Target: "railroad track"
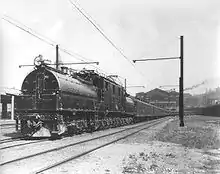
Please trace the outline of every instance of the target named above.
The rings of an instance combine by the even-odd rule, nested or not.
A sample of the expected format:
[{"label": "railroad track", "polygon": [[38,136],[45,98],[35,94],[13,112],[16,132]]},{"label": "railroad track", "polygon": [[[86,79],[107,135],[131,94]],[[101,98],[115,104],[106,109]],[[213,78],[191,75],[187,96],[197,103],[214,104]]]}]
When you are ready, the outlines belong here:
[{"label": "railroad track", "polygon": [[0,129],[8,129],[15,128],[15,125],[9,125],[5,126],[1,126]]},{"label": "railroad track", "polygon": [[23,140],[26,140],[22,138],[24,137],[21,138],[15,139],[10,140],[12,141],[8,140],[10,141],[0,143],[1,144],[5,143],[9,143],[13,142],[22,141],[22,143],[9,145],[6,145],[3,147],[0,146],[0,150],[8,149],[16,147],[28,145],[42,142],[47,141],[49,141],[49,138],[37,140],[35,141],[24,142]]},{"label": "railroad track", "polygon": [[[26,140],[35,140],[33,139],[27,139],[27,137],[12,137],[14,138],[9,138],[1,140],[0,141],[0,145],[3,144],[8,143],[10,144],[8,146],[7,144],[3,147],[0,147],[0,150],[2,150],[16,147],[28,145],[38,143],[45,141],[47,141],[51,138],[44,138],[37,141],[25,142],[24,142],[17,144],[13,144],[11,145],[10,143],[13,142],[21,141]],[[8,124],[6,125],[11,125],[12,124]],[[5,125],[7,124],[3,124]],[[68,135],[67,136],[68,138]]]},{"label": "railroad track", "polygon": [[15,125],[14,126],[17,124],[13,123],[8,123],[6,124],[0,124],[0,127],[11,126]]},{"label": "railroad track", "polygon": [[[15,127],[16,125],[15,123],[8,123],[6,124],[0,124],[0,129],[10,127]],[[21,125],[19,124],[18,124],[19,127]]]},{"label": "railroad track", "polygon": [[0,144],[2,144],[11,142],[15,141],[19,141],[25,138],[26,137],[21,136],[19,137],[15,137],[2,139],[0,140]]},{"label": "railroad track", "polygon": [[[44,155],[44,159],[45,158],[45,154],[50,153],[57,153],[63,151],[61,150],[66,150],[71,147],[71,148],[80,145],[82,146],[83,144],[92,143],[93,141],[111,137],[111,136],[115,135],[119,136],[117,138],[113,140],[103,144],[99,146],[97,146],[91,149],[86,150],[73,156],[60,160],[56,161],[58,159],[54,159],[56,162],[53,163],[45,166],[33,172],[34,173],[40,173],[48,170],[58,166],[67,162],[78,158],[96,150],[116,142],[126,138],[135,134],[141,131],[142,130],[147,129],[160,123],[165,120],[167,120],[167,118],[161,118],[163,119],[149,121],[142,124],[137,125],[127,128],[123,129],[119,128],[121,129],[118,131],[107,134],[102,135],[76,142],[72,143],[62,146],[43,151],[26,156],[25,156],[15,159],[8,161],[6,161],[0,164],[0,167],[7,167],[7,165],[8,165],[23,161],[23,162],[27,160],[32,160],[29,158],[35,158]],[[52,162],[54,161],[50,161],[50,163]],[[37,159],[33,160],[36,161],[36,160]],[[35,167],[31,168],[32,169]]]}]

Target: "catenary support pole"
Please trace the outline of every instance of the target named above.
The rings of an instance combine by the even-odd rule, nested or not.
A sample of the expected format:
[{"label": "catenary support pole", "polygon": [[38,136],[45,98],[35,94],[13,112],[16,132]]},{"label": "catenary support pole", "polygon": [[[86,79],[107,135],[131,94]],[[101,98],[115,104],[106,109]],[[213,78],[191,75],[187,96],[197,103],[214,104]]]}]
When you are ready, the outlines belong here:
[{"label": "catenary support pole", "polygon": [[184,80],[183,75],[184,77],[183,72],[184,72],[183,70],[184,66],[183,65],[184,61],[183,63],[183,58],[184,54],[183,53],[184,45],[183,36],[181,36],[180,39],[180,75],[179,84],[180,82],[179,87],[179,113],[180,127],[184,127],[184,101],[183,89],[184,85],[183,82]]},{"label": "catenary support pole", "polygon": [[133,60],[134,63],[141,61],[148,61],[165,60],[178,60],[176,59],[180,60],[180,70],[179,87],[179,113],[180,127],[184,127],[184,103],[183,86],[184,88],[183,81],[184,81],[183,74],[183,68],[184,70],[183,63],[183,58],[184,60],[183,51],[184,46],[183,43],[184,43],[183,40],[183,36],[181,36],[180,39],[180,57],[164,57],[160,58],[162,57],[156,58],[149,58]]},{"label": "catenary support pole", "polygon": [[59,48],[57,44],[56,46],[56,68],[58,71],[59,65],[59,52],[58,54]]}]

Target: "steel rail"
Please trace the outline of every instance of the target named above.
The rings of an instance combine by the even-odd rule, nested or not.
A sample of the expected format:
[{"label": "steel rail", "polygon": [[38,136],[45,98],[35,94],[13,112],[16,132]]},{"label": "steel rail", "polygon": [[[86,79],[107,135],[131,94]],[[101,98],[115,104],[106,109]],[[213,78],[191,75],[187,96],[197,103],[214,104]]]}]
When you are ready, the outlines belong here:
[{"label": "steel rail", "polygon": [[[0,124],[0,127],[10,126],[17,125],[14,123],[10,123],[6,124]],[[20,124],[19,123],[19,125],[20,125]]]},{"label": "steel rail", "polygon": [[[135,126],[128,128],[126,128],[122,130],[114,132],[109,134],[104,134],[106,135],[99,136],[92,138],[87,139],[82,141],[76,142],[66,145],[59,147],[58,147],[51,149],[36,153],[26,156],[15,159],[1,163],[0,162],[0,166],[2,166],[13,163],[19,161],[34,157],[45,154],[51,152],[57,151],[69,147],[85,143],[91,141],[106,137],[116,134],[132,129],[142,126],[149,124],[158,120],[158,119],[156,120],[148,121],[146,124],[146,122],[140,125]],[[161,119],[165,119],[166,117],[165,118],[161,118]],[[128,126],[127,124],[126,126]]]},{"label": "steel rail", "polygon": [[[94,151],[109,145],[126,138],[135,134],[145,129],[147,129],[160,123],[163,121],[164,121],[165,118],[161,118],[160,120],[155,120],[152,124],[148,122],[148,124],[151,124],[146,127],[140,129],[134,132],[130,133],[129,134],[116,139],[116,140],[111,141],[107,143],[101,145],[91,149],[79,154],[66,159],[60,161],[55,163],[42,168],[36,171],[35,171],[31,173],[38,174],[47,170],[51,169],[68,162],[78,158]],[[138,127],[145,126],[146,126],[146,124],[142,125]]]},{"label": "steel rail", "polygon": [[48,141],[48,137],[47,139],[43,139],[35,141],[27,142],[19,144],[15,144],[13,145],[7,146],[0,148],[0,150],[2,150],[15,147],[23,146],[31,144],[40,143],[41,142]]},{"label": "steel rail", "polygon": [[15,141],[24,140],[22,139],[27,138],[23,136],[21,137],[16,137],[8,138],[0,140],[0,144],[11,142]]},{"label": "steel rail", "polygon": [[2,129],[5,129],[16,128],[16,125],[8,125],[10,126],[6,126],[0,127],[0,129],[4,130]]}]

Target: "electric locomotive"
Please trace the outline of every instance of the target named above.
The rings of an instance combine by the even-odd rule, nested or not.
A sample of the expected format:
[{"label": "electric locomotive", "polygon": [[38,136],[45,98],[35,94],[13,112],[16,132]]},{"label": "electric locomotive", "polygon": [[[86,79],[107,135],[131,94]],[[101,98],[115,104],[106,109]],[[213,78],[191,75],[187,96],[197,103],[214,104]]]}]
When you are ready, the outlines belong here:
[{"label": "electric locomotive", "polygon": [[113,79],[98,73],[93,70],[88,70],[74,71],[63,66],[60,71],[47,65],[41,57],[39,60],[35,60],[35,68],[24,79],[21,89],[22,93],[16,97],[16,106],[15,111],[17,119],[21,121],[21,132],[25,135],[33,137],[39,137],[43,136],[49,137],[53,135],[61,135],[65,133],[77,133],[83,131],[91,131],[99,129],[118,126],[132,123],[135,113],[135,105],[131,98],[127,97],[126,93],[123,87],[115,82]]},{"label": "electric locomotive", "polygon": [[152,119],[166,116],[171,113],[165,109],[157,107],[139,100],[127,94],[124,87],[115,82],[114,79],[91,70],[84,69],[80,71],[75,71],[66,67],[61,67],[60,70],[50,67],[39,55],[34,62],[35,68],[24,79],[21,89],[21,94],[15,98],[16,102],[15,113],[16,119],[20,121],[21,127],[21,133],[30,137],[50,137],[54,135],[73,134],[80,133],[86,131],[92,131],[129,124],[140,121]]}]

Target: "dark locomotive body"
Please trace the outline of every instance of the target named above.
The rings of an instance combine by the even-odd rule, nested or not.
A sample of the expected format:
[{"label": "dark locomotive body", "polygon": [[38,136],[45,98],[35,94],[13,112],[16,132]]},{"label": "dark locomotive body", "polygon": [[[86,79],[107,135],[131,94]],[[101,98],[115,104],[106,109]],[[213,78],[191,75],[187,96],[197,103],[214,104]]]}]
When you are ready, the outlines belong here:
[{"label": "dark locomotive body", "polygon": [[68,72],[68,68],[63,68],[63,71],[52,68],[41,62],[40,66],[35,66],[35,70],[28,74],[24,80],[22,86],[22,94],[16,98],[16,114],[17,118],[21,123],[21,132],[26,135],[36,137],[43,136],[60,135],[66,133],[74,133],[89,130],[91,131],[104,128],[130,124],[136,120],[135,117],[145,115],[152,116],[161,112],[164,114],[166,110],[156,109],[152,106],[146,106],[146,104],[128,96],[122,86],[117,84],[113,79],[103,76],[91,70],[83,70],[79,72]]}]

